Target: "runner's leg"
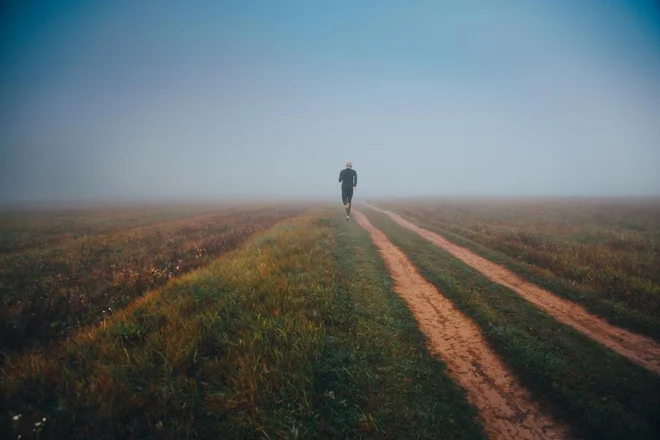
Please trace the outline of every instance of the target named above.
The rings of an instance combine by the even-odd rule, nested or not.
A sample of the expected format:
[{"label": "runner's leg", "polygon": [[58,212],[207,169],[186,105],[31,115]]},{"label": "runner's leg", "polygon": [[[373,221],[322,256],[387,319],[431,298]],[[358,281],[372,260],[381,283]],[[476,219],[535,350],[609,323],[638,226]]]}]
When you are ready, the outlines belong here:
[{"label": "runner's leg", "polygon": [[350,215],[350,213],[352,205],[353,192],[353,188],[351,188],[347,190],[347,194],[348,204],[347,215]]}]

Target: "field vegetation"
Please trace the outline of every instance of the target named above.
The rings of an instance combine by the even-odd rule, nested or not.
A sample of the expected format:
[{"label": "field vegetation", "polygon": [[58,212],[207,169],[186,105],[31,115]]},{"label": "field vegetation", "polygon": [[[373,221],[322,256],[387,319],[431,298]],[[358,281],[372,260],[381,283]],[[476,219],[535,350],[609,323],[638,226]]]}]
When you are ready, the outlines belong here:
[{"label": "field vegetation", "polygon": [[373,224],[384,232],[410,259],[420,272],[459,308],[476,322],[490,343],[534,395],[551,411],[573,428],[575,434],[584,438],[655,438],[660,432],[660,377],[602,346],[588,337],[557,321],[510,290],[492,282],[483,275],[417,234],[398,225],[386,215],[370,209],[364,209]]},{"label": "field vegetation", "polygon": [[258,234],[240,249],[229,252],[206,267],[183,276],[138,299],[97,326],[78,331],[46,350],[9,355],[3,367],[1,429],[24,438],[113,438],[483,438],[483,433],[462,391],[448,378],[444,365],[428,353],[412,315],[392,290],[392,282],[368,236],[357,225],[325,220],[314,214],[281,222],[270,231]]},{"label": "field vegetation", "polygon": [[[24,217],[25,226],[9,252],[0,256],[0,351],[4,353],[40,345],[50,340],[63,337],[75,328],[100,321],[150,290],[159,287],[174,277],[203,266],[222,253],[235,247],[254,233],[298,212],[292,208],[282,209],[249,207],[241,209],[231,208],[213,211],[209,209],[197,215],[193,210],[145,212],[143,216],[133,211],[126,219],[122,213],[113,212],[108,216],[92,212],[86,215],[56,213],[54,222],[60,226],[49,226],[44,214],[35,214],[36,220]],[[18,231],[15,220],[8,220],[2,230]],[[35,227],[40,241],[25,234]],[[38,242],[47,244],[39,247]]]},{"label": "field vegetation", "polygon": [[0,211],[0,255],[5,255],[35,247],[45,247],[68,239],[150,225],[170,220],[181,219],[219,211],[217,207],[192,206],[188,207],[178,206],[127,207],[117,206],[118,207],[62,209],[41,209],[35,208],[29,209]]},{"label": "field vegetation", "polygon": [[378,205],[401,214],[418,224],[507,267],[527,279],[583,305],[617,325],[660,339],[660,234],[660,201],[651,199],[573,200],[456,200],[445,199],[382,204]]},{"label": "field vegetation", "polygon": [[[367,231],[354,221],[344,221],[342,208],[262,204],[233,206],[114,208],[88,210],[9,212],[0,213],[0,432],[10,438],[32,439],[337,438],[485,438],[488,421],[478,417],[480,408],[457,383],[443,361],[428,350],[430,337],[419,330],[418,313],[395,293],[393,276]],[[595,200],[499,201],[415,200],[403,202],[374,202],[481,255],[619,325],[660,339],[659,275],[660,203],[647,201]],[[654,439],[660,436],[660,376],[553,318],[520,296],[378,211],[356,206],[410,261],[418,272],[483,332],[485,340],[529,397],[554,423],[581,438],[615,439]]]}]

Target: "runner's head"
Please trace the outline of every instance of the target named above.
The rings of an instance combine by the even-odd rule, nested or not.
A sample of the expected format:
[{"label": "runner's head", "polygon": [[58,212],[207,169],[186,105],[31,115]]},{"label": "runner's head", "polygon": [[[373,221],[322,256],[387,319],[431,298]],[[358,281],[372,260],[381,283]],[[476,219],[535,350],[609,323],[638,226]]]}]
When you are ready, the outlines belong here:
[{"label": "runner's head", "polygon": [[346,161],[346,168],[352,168],[352,164],[349,160],[347,163]]}]

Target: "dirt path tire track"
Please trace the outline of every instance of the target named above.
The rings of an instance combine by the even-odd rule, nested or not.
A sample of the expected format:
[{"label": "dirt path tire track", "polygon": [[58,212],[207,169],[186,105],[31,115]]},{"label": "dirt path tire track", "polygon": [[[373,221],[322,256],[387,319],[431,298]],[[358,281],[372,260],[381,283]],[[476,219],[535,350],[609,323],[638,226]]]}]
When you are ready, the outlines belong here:
[{"label": "dirt path tire track", "polygon": [[403,252],[393,245],[383,233],[372,225],[361,212],[353,212],[357,221],[371,236],[395,282],[395,292],[404,299],[415,316],[421,329],[429,338],[431,351],[439,355],[448,366],[450,375],[466,390],[469,402],[479,410],[486,432],[493,439],[559,439],[568,438],[568,430],[543,412],[538,404],[534,402],[528,392],[518,382],[515,376],[488,345],[477,325],[455,308],[450,300],[441,295],[438,290],[421,276]]},{"label": "dirt path tire track", "polygon": [[602,318],[595,316],[579,305],[556,295],[534,284],[524,280],[503,266],[494,263],[476,254],[469,250],[452,243],[438,234],[422,228],[394,213],[371,205],[366,205],[371,208],[387,215],[399,225],[415,232],[435,245],[445,250],[455,257],[477,270],[492,281],[502,285],[512,290],[559,321],[570,326],[612,350],[655,373],[660,375],[660,344],[649,338],[612,325]]}]

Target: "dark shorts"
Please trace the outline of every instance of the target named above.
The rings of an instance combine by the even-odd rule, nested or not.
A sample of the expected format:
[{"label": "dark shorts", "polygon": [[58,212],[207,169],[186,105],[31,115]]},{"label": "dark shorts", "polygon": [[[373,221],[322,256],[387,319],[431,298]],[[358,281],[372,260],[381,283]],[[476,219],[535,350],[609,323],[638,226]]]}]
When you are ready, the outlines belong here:
[{"label": "dark shorts", "polygon": [[351,203],[353,195],[353,187],[349,187],[351,188],[342,188],[342,204]]}]

